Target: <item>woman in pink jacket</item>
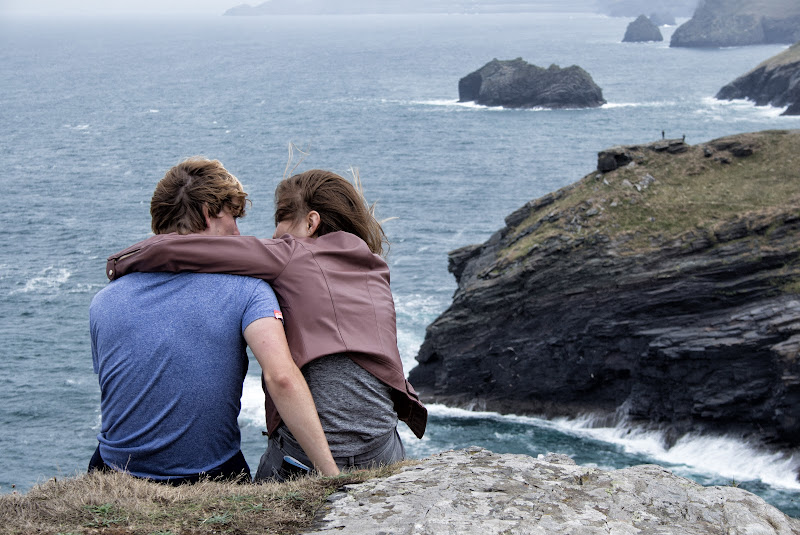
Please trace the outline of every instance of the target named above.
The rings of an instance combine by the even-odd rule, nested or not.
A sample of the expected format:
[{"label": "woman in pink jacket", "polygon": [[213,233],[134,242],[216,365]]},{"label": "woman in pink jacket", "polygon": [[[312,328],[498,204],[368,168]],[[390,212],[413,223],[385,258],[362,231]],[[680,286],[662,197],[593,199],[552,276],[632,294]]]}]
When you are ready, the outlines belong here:
[{"label": "woman in pink jacket", "polygon": [[[403,460],[405,451],[396,429],[398,419],[405,421],[418,438],[423,436],[428,413],[405,377],[397,345],[396,320],[387,264],[381,256],[386,236],[360,192],[341,176],[323,170],[311,170],[283,180],[275,191],[275,233],[273,239],[259,239],[251,236],[157,235],[109,257],[106,271],[110,280],[135,271],[153,271],[225,273],[257,277],[270,282],[279,299],[291,354],[305,377],[312,394],[333,456],[340,468],[362,468]],[[308,459],[282,422],[268,394],[265,403],[269,443],[254,480],[283,479],[279,469],[285,454],[308,463]]]}]

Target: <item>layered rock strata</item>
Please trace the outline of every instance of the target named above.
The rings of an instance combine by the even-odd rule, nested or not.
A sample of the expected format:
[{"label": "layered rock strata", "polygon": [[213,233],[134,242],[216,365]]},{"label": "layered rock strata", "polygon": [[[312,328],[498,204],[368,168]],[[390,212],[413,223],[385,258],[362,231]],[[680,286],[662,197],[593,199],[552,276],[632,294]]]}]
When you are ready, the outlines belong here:
[{"label": "layered rock strata", "polygon": [[458,86],[460,102],[473,102],[488,106],[501,106],[509,108],[577,108],[598,107],[605,104],[601,88],[597,86],[586,71],[575,65],[563,69],[555,64],[546,69],[526,62],[520,58],[502,61],[495,59],[461,79]]},{"label": "layered rock strata", "polygon": [[727,85],[720,89],[715,98],[723,100],[746,99],[753,101],[757,105],[770,105],[787,108],[782,115],[800,115],[800,41],[788,49],[765,61]]},{"label": "layered rock strata", "polygon": [[800,131],[775,131],[734,136],[692,146],[678,139],[614,148],[599,153],[597,170],[576,183],[528,203],[507,217],[505,226],[484,243],[450,252],[449,267],[459,283],[450,307],[430,325],[409,378],[426,401],[512,413],[551,416],[587,413],[665,428],[674,439],[690,431],[734,434],[789,449],[800,446],[800,195]]},{"label": "layered rock strata", "polygon": [[670,47],[724,47],[776,43],[793,43],[800,40],[800,3],[795,0],[701,0],[692,18],[677,28],[671,38]]},{"label": "layered rock strata", "polygon": [[705,487],[675,475],[660,466],[646,465],[610,471],[577,466],[568,456],[549,454],[538,459],[523,455],[497,454],[474,447],[465,450],[444,452],[405,467],[396,475],[350,486],[331,496],[320,511],[309,535],[427,534],[489,535],[512,534],[556,535],[593,534],[642,534],[683,535],[730,534],[794,535],[800,532],[800,521],[788,517],[753,494],[735,487]]}]

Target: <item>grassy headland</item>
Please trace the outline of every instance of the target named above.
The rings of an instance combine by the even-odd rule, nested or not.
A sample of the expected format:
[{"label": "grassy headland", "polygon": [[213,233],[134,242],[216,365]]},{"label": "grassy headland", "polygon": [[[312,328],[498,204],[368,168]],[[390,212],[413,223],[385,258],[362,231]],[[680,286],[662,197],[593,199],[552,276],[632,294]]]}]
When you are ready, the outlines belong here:
[{"label": "grassy headland", "polygon": [[768,218],[787,213],[800,214],[800,131],[767,131],[757,133],[736,135],[692,146],[682,145],[680,153],[664,150],[669,141],[618,148],[631,156],[631,162],[607,173],[593,171],[578,182],[530,203],[530,213],[507,232],[508,246],[498,254],[501,264],[515,262],[555,238],[574,247],[601,241],[615,244],[615,254],[636,254],[659,248],[690,233],[704,233],[711,236],[722,226],[741,219]]}]

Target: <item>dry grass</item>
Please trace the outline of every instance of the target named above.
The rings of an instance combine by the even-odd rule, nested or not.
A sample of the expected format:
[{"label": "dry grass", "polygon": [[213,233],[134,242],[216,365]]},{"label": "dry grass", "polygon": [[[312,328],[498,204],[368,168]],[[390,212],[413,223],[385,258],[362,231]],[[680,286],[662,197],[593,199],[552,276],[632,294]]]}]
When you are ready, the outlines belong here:
[{"label": "dry grass", "polygon": [[763,66],[773,69],[779,66],[791,64],[800,61],[800,42],[794,44],[786,50],[766,60],[757,66],[754,70],[755,70]]},{"label": "dry grass", "polygon": [[[576,244],[591,243],[593,237],[603,236],[613,243],[625,245],[617,248],[618,253],[638,253],[657,248],[690,232],[712,233],[723,226],[744,217],[770,218],[783,213],[800,214],[800,131],[768,131],[754,134],[743,134],[694,146],[682,154],[670,154],[643,148],[635,152],[634,164],[603,174],[592,172],[577,183],[557,193],[555,202],[533,212],[509,233],[509,246],[499,254],[502,263],[513,262],[555,237]],[[754,152],[748,156],[734,156],[725,146],[733,142]],[[534,232],[528,230],[538,225]]]},{"label": "dry grass", "polygon": [[221,533],[237,534],[289,534],[302,532],[310,526],[318,509],[329,495],[348,484],[359,483],[375,477],[386,477],[396,471],[407,462],[379,469],[354,472],[332,478],[310,477],[281,484],[238,484],[205,481],[194,485],[173,487],[137,479],[121,473],[95,473],[62,480],[53,479],[35,487],[26,494],[0,495],[0,535],[45,534],[178,535]]}]

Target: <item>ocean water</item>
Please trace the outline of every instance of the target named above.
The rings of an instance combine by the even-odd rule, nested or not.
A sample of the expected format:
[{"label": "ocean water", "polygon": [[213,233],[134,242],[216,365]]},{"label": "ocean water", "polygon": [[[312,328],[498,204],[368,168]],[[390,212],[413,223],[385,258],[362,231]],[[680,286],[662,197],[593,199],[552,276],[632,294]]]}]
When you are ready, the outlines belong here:
[{"label": "ocean water", "polygon": [[[449,304],[456,283],[447,270],[447,251],[484,240],[503,225],[503,218],[524,203],[581,178],[595,168],[597,152],[612,145],[650,142],[665,135],[697,143],[739,132],[800,127],[800,118],[780,117],[780,109],[712,99],[720,87],[786,47],[775,45],[706,50],[669,49],[670,28],[664,28],[665,43],[621,44],[628,20],[581,13],[533,13],[529,14],[273,17],[115,18],[55,19],[0,16],[0,177],[4,200],[0,223],[0,492],[23,491],[52,476],[65,477],[84,470],[94,449],[100,420],[98,385],[92,370],[88,330],[88,304],[105,282],[104,257],[149,235],[149,195],[166,169],[191,154],[219,158],[246,186],[254,205],[240,226],[242,233],[271,237],[272,190],[287,168],[290,142],[307,154],[297,169],[324,167],[343,173],[357,167],[369,200],[376,201],[392,245],[389,257],[398,318],[399,344],[406,367],[411,368],[427,327]],[[589,419],[554,421],[460,410],[434,404],[426,437],[418,441],[402,423],[400,428],[410,456],[421,457],[446,449],[480,445],[497,452],[570,454],[581,464],[610,468],[655,462],[704,484],[736,484],[751,490],[791,515],[800,516],[798,471],[800,458],[763,452],[754,445],[723,437],[688,436],[666,451],[658,433],[635,429],[598,427]],[[540,66],[577,64],[590,72],[609,104],[590,110],[505,110],[458,103],[457,80],[491,60],[520,57]],[[254,467],[265,444],[257,363],[253,360],[242,401],[243,451]]]}]

